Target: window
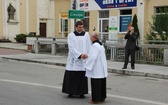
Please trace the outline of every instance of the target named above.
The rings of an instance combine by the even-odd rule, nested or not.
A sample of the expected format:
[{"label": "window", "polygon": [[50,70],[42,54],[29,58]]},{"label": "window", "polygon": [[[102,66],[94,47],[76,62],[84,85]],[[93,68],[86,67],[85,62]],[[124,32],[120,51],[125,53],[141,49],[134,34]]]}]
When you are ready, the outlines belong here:
[{"label": "window", "polygon": [[109,11],[99,11],[99,18],[109,18]]},{"label": "window", "polygon": [[68,30],[68,19],[61,19],[61,32],[64,32],[62,31],[67,32]]},{"label": "window", "polygon": [[164,33],[162,34],[165,34],[167,30],[168,16],[168,6],[158,6],[160,7],[156,7],[154,8],[155,12],[154,10],[155,15],[154,13],[153,18],[153,26],[154,28],[153,29],[155,30],[153,30],[156,34],[162,32]]},{"label": "window", "polygon": [[155,14],[159,15],[159,14],[168,12],[168,6],[162,6],[160,7],[155,7]]},{"label": "window", "polygon": [[68,33],[68,14],[66,13],[61,13],[60,22],[60,28],[59,28],[62,35],[62,37],[67,37]]},{"label": "window", "polygon": [[120,15],[132,15],[132,9],[130,10],[120,10]]},{"label": "window", "polygon": [[119,20],[120,18],[119,23],[120,23],[119,32],[126,32],[128,28],[131,24],[132,20],[132,9],[127,9],[129,10],[120,10],[120,16]]},{"label": "window", "polygon": [[84,24],[84,28],[86,32],[87,31],[88,33],[89,29],[89,19],[90,13],[89,12],[85,12],[85,18],[82,20]]}]

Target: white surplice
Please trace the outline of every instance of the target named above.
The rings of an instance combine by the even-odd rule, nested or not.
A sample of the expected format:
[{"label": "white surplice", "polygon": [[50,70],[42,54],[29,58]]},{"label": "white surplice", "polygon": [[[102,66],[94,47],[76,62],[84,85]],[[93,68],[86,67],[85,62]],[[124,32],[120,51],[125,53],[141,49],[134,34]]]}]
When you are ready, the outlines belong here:
[{"label": "white surplice", "polygon": [[107,71],[107,64],[105,52],[104,46],[99,44],[100,43],[94,43],[91,47],[91,49],[86,63],[84,67],[86,70],[86,76],[90,78],[106,78],[108,74]]},{"label": "white surplice", "polygon": [[66,70],[71,71],[85,71],[84,66],[86,62],[86,60],[81,58],[82,59],[78,59],[81,54],[88,54],[90,50],[91,44],[90,37],[88,33],[86,31],[84,36],[76,36],[73,32],[69,34],[68,37],[68,49],[69,47],[68,59],[67,63]]}]

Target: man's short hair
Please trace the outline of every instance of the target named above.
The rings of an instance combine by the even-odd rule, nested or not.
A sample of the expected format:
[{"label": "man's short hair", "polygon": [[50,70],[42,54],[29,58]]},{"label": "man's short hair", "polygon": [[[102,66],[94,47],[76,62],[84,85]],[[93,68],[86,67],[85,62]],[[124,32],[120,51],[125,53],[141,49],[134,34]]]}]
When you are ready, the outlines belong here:
[{"label": "man's short hair", "polygon": [[77,28],[78,26],[79,25],[83,25],[83,22],[81,21],[77,21],[75,25]]},{"label": "man's short hair", "polygon": [[92,36],[93,36],[97,39],[99,39],[99,33],[95,31],[94,31],[89,35]]}]

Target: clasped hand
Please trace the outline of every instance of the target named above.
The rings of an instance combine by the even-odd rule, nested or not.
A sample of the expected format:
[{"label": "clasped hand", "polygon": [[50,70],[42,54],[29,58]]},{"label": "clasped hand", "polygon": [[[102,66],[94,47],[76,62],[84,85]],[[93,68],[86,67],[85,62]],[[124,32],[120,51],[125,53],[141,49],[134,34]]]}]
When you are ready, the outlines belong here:
[{"label": "clasped hand", "polygon": [[86,54],[82,54],[81,57],[83,59],[85,59],[89,56]]},{"label": "clasped hand", "polygon": [[131,36],[132,35],[133,31],[127,30],[127,34],[128,32]]}]

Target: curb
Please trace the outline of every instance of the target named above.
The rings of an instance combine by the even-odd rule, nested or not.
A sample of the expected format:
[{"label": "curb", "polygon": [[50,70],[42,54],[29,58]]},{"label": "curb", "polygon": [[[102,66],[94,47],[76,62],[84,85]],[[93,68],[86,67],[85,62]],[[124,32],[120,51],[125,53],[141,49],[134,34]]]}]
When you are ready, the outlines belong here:
[{"label": "curb", "polygon": [[114,73],[119,74],[131,76],[135,76],[148,77],[162,79],[168,79],[168,75],[156,74],[152,73],[148,73],[135,71],[124,70],[114,69],[109,69],[108,67],[108,71],[111,73]]},{"label": "curb", "polygon": [[[168,79],[168,75],[157,74],[149,73],[135,71],[131,70],[133,71],[129,70],[124,70],[114,69],[108,68],[108,72],[110,73],[114,73],[124,75],[131,76],[135,76],[148,77],[162,79]],[[64,67],[67,65],[64,63],[55,63],[51,62],[39,61],[34,60],[24,59],[14,58],[2,57],[2,59],[14,60],[19,61],[29,62],[36,63],[47,64],[51,65],[55,65]]]},{"label": "curb", "polygon": [[24,51],[27,52],[31,52],[31,51],[24,49],[12,48],[4,47],[0,47],[0,48],[5,49],[18,50]]},{"label": "curb", "polygon": [[36,63],[46,64],[53,65],[61,66],[65,67],[67,65],[63,63],[55,63],[51,62],[39,61],[34,60],[22,59],[14,58],[2,57],[2,59],[14,60],[19,61],[29,62]]}]

